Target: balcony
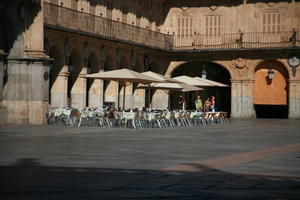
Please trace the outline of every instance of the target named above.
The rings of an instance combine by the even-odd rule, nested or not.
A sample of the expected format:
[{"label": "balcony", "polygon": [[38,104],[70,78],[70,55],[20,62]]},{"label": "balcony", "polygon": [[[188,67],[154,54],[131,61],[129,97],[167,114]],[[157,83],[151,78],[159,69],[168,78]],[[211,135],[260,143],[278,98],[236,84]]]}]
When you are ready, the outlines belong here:
[{"label": "balcony", "polygon": [[195,34],[186,36],[170,35],[157,32],[116,21],[93,15],[57,5],[44,2],[44,23],[46,27],[61,30],[72,32],[114,41],[118,41],[129,44],[168,51],[180,52],[217,51],[237,50],[248,49],[286,49],[300,47],[300,33],[291,31],[281,32],[263,32],[241,33],[227,33],[215,35]]},{"label": "balcony", "polygon": [[131,43],[137,45],[144,46],[156,49],[171,50],[172,48],[172,42],[173,40],[171,35],[164,34],[146,29],[134,26],[124,23],[108,19],[98,16],[93,15],[57,5],[44,2],[44,23],[46,27],[51,28],[83,34],[109,40],[118,41],[126,43]]},{"label": "balcony", "polygon": [[227,33],[215,35],[195,34],[188,37],[181,37],[175,34],[173,45],[173,51],[194,51],[223,50],[249,49],[266,49],[273,48],[271,49],[279,48],[277,49],[288,48],[294,48],[300,46],[300,32],[287,31],[285,32],[264,32],[242,33]]}]

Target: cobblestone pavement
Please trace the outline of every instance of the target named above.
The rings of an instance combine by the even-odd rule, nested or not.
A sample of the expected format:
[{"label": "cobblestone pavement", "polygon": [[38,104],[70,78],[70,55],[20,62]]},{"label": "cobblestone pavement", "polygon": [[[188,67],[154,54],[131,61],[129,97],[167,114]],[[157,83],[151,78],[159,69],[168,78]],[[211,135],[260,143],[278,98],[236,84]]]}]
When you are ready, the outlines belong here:
[{"label": "cobblestone pavement", "polygon": [[82,127],[78,128],[49,126],[0,126],[0,200],[40,200],[114,199],[163,199],[178,200],[225,199],[289,200],[300,199],[300,120],[257,119],[255,120],[232,120],[230,126],[220,125],[206,126],[195,128],[150,129],[118,129]]}]

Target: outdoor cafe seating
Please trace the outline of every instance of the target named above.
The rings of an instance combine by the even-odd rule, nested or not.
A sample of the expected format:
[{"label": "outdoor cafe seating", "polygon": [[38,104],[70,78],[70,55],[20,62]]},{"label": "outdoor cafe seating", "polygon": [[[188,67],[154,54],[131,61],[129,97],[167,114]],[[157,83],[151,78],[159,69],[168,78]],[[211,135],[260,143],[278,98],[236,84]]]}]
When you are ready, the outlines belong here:
[{"label": "outdoor cafe seating", "polygon": [[157,109],[152,109],[145,111],[138,110],[114,111],[110,111],[106,109],[96,108],[87,108],[83,109],[71,108],[52,108],[49,113],[48,118],[48,123],[52,125],[63,126],[73,126],[81,127],[79,126],[96,127],[108,127],[131,128],[137,129],[140,128],[153,128],[186,127],[191,127],[208,125],[221,124],[229,125],[227,116],[228,112],[201,112],[193,110],[179,110]]}]

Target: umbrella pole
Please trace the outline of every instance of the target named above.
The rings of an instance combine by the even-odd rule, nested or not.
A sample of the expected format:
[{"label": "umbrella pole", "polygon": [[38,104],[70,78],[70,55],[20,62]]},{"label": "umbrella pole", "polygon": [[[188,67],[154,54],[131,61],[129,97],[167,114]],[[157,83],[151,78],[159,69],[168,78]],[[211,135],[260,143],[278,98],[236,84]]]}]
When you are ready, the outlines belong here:
[{"label": "umbrella pole", "polygon": [[123,110],[125,110],[125,101],[126,87],[126,82],[124,82],[123,95]]},{"label": "umbrella pole", "polygon": [[185,92],[183,92],[183,97],[182,110],[185,110],[186,104],[185,96]]},{"label": "umbrella pole", "polygon": [[148,107],[151,109],[152,108],[151,97],[151,88],[149,83],[148,85],[148,101],[147,99],[148,103]]}]

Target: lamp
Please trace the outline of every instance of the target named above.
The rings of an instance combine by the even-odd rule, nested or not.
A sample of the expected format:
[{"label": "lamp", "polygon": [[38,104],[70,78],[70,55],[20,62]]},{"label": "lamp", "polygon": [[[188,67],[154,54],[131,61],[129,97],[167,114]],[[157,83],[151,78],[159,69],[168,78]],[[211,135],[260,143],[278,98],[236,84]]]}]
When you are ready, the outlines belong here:
[{"label": "lamp", "polygon": [[272,80],[274,77],[274,71],[272,69],[268,69],[268,76],[269,80]]},{"label": "lamp", "polygon": [[201,77],[204,79],[208,78],[207,77],[207,73],[208,74],[205,70],[205,65],[204,63],[204,68],[201,73]]}]

